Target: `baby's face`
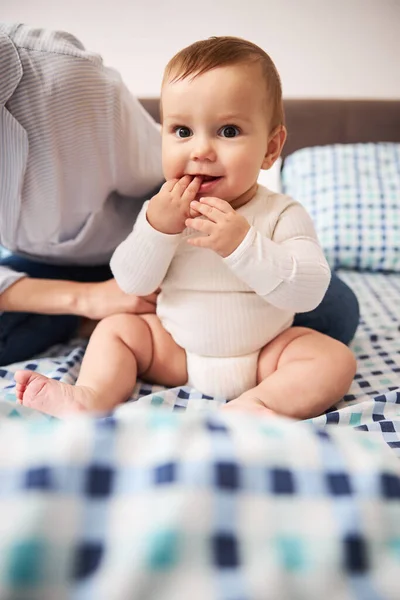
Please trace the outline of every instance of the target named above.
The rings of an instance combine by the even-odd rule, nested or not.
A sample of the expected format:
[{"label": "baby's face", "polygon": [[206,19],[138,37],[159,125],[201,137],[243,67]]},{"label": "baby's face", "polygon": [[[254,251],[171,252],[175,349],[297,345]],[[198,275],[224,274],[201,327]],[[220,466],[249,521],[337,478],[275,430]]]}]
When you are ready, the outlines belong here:
[{"label": "baby's face", "polygon": [[215,196],[231,203],[236,208],[252,198],[256,190],[259,171],[264,164],[268,144],[269,124],[265,84],[259,64],[239,65],[219,67],[192,79],[188,78],[174,83],[165,82],[162,91],[162,110],[163,114],[162,143],[164,176],[168,180],[181,177],[186,174],[204,176],[198,197]]}]

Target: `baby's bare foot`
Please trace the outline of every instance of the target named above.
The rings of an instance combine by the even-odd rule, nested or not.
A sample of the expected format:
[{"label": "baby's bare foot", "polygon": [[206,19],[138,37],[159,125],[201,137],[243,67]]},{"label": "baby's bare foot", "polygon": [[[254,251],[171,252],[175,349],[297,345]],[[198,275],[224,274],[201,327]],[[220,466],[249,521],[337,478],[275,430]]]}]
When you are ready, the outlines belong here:
[{"label": "baby's bare foot", "polygon": [[224,410],[238,411],[242,411],[250,413],[256,413],[261,414],[265,416],[276,416],[276,413],[270,409],[266,407],[260,399],[256,397],[242,395],[230,401],[221,407],[223,411]]},{"label": "baby's bare foot", "polygon": [[92,396],[92,391],[88,388],[72,386],[46,377],[32,371],[23,370],[15,372],[16,388],[16,395],[20,404],[57,417],[65,417],[71,414],[87,410]]}]

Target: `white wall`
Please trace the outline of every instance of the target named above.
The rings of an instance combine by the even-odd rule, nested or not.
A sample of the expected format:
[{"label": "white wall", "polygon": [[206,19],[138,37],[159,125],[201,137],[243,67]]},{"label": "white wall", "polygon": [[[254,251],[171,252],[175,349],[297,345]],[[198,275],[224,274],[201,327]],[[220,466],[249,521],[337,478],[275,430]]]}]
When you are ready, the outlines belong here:
[{"label": "white wall", "polygon": [[168,59],[180,48],[196,40],[213,35],[237,35],[250,39],[264,48],[273,58],[282,76],[284,95],[288,97],[347,97],[400,98],[400,0],[109,0],[0,0],[0,19],[6,21],[18,21],[38,26],[63,29],[75,34],[90,49],[101,53],[106,63],[120,70],[128,86],[139,96],[157,96],[163,68]]}]

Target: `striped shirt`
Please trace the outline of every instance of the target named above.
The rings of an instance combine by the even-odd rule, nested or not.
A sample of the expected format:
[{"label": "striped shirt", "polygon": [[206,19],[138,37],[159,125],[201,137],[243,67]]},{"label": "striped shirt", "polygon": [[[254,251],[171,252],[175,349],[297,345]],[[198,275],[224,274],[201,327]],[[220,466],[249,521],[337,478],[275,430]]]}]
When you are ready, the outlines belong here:
[{"label": "striped shirt", "polygon": [[[49,263],[91,265],[108,263],[115,248],[130,232],[145,199],[162,181],[160,129],[125,86],[117,72],[104,66],[99,55],[86,51],[78,40],[69,34],[0,23],[0,244],[16,254]],[[0,293],[23,275],[0,266]]]}]

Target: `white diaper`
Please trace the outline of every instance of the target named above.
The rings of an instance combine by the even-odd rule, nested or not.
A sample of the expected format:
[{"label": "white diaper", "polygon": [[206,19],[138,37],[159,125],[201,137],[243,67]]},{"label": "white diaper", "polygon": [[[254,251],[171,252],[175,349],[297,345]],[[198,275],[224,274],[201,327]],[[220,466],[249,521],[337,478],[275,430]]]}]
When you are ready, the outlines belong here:
[{"label": "white diaper", "polygon": [[253,353],[236,357],[214,357],[202,356],[187,352],[188,385],[192,387],[206,395],[222,397],[229,400],[235,398],[244,392],[252,388],[256,385],[257,362],[258,361],[259,351]]}]

